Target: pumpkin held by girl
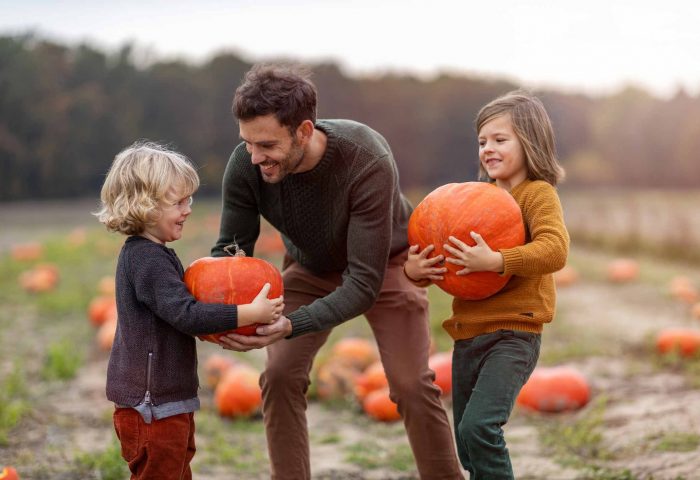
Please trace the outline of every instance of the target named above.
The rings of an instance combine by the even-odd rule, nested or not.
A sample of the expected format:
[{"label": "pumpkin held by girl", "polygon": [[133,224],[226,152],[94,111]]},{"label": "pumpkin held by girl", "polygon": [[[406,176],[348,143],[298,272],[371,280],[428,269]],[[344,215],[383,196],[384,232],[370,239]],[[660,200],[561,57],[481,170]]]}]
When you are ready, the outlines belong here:
[{"label": "pumpkin held by girl", "polygon": [[[408,228],[408,237],[410,245],[418,244],[421,250],[432,244],[435,248],[430,257],[442,254],[449,255],[443,248],[451,235],[472,246],[476,244],[470,235],[471,231],[481,235],[492,250],[516,247],[525,243],[525,231],[521,211],[516,201],[507,191],[492,184],[481,182],[449,183],[430,192],[417,206],[410,217]],[[445,262],[444,266],[448,269],[443,280],[434,281],[436,285],[451,295],[467,300],[477,300],[489,297],[505,286],[510,277],[493,272],[475,272],[462,276],[455,275],[461,267]]]}]

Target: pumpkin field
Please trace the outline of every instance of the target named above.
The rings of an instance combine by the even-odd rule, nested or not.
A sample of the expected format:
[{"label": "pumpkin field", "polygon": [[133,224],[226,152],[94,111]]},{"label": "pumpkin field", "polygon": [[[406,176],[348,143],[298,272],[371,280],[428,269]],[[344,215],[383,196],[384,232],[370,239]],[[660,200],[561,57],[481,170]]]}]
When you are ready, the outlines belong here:
[{"label": "pumpkin field", "polygon": [[[700,480],[700,218],[698,193],[639,192],[624,194],[605,192],[562,192],[562,199],[572,244],[568,265],[556,275],[558,298],[556,319],[545,327],[539,364],[504,428],[516,477],[520,480]],[[105,375],[115,318],[112,277],[123,238],[106,232],[89,213],[97,208],[95,201],[0,204],[0,467],[13,466],[21,479],[128,479],[112,424],[113,405],[105,398]],[[314,479],[419,479],[403,427],[388,399],[371,332],[361,317],[337,327],[315,361],[308,410],[312,470]],[[226,351],[211,342],[197,341],[202,409],[195,414],[197,451],[192,464],[194,479],[269,479],[265,434],[258,406],[257,378],[264,365],[265,351],[242,353]],[[196,199],[181,240],[172,244],[184,266],[207,254],[218,233],[219,202]],[[449,313],[451,297],[432,285],[429,289],[436,383],[446,394],[451,385],[449,370],[451,340],[440,326]],[[267,226],[256,245],[256,255],[280,267],[283,248],[278,235]],[[447,393],[442,399],[452,423],[450,401]]]}]

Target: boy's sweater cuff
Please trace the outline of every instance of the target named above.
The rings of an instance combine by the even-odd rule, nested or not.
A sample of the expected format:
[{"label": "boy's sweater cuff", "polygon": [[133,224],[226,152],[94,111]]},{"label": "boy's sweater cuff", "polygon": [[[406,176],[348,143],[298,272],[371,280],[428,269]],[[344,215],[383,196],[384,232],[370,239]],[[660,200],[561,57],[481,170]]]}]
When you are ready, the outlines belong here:
[{"label": "boy's sweater cuff", "polygon": [[292,333],[287,337],[287,339],[296,337],[311,332],[315,330],[312,319],[308,313],[304,310],[299,309],[287,315],[292,325]]}]

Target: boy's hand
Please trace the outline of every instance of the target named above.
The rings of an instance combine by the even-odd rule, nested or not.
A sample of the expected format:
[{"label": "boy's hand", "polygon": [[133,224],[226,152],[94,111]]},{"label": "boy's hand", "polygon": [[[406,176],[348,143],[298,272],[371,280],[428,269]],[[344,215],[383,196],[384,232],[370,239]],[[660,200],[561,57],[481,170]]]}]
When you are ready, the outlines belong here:
[{"label": "boy's hand", "polygon": [[415,282],[420,282],[427,279],[432,280],[443,280],[443,275],[448,268],[435,266],[444,260],[444,255],[439,255],[429,259],[428,256],[434,249],[434,245],[429,245],[420,253],[418,245],[413,245],[409,248],[407,261],[404,265],[404,271],[408,278]]},{"label": "boy's hand", "polygon": [[443,245],[444,249],[452,255],[452,257],[447,257],[446,261],[453,264],[465,267],[458,271],[456,275],[465,275],[472,272],[487,271],[495,272],[499,273],[503,271],[503,258],[500,252],[493,251],[478,233],[470,231],[470,235],[477,244],[471,247],[456,237],[450,236],[449,241],[455,246],[448,244]]},{"label": "boy's hand", "polygon": [[274,299],[268,299],[267,296],[271,287],[270,283],[266,283],[251,303],[238,306],[238,327],[257,323],[266,324],[272,323],[279,318],[284,308],[283,297],[281,296]]},{"label": "boy's hand", "polygon": [[292,326],[290,321],[286,316],[281,316],[271,324],[258,327],[256,331],[257,335],[247,336],[231,333],[220,337],[219,344],[225,349],[244,352],[265,347],[288,336],[292,333]]}]

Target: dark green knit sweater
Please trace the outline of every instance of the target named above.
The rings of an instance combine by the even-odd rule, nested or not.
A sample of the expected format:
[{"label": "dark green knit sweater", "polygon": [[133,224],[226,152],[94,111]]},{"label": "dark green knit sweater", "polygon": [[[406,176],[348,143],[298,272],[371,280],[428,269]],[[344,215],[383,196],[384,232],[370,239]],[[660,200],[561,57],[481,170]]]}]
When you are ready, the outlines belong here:
[{"label": "dark green knit sweater", "polygon": [[318,164],[310,171],[289,175],[276,185],[263,182],[258,166],[253,165],[243,142],[233,152],[226,168],[223,181],[223,208],[219,238],[212,250],[213,257],[226,255],[222,248],[235,241],[250,256],[260,230],[260,214],[280,232],[289,255],[313,273],[343,272],[343,285],[330,294],[287,315],[293,326],[292,336],[327,329],[363,313],[373,305],[380,290],[389,257],[407,248],[407,223],[412,207],[399,191],[398,171],[389,146],[382,136],[367,126],[350,120],[319,120],[315,127],[327,135],[326,151]]}]

